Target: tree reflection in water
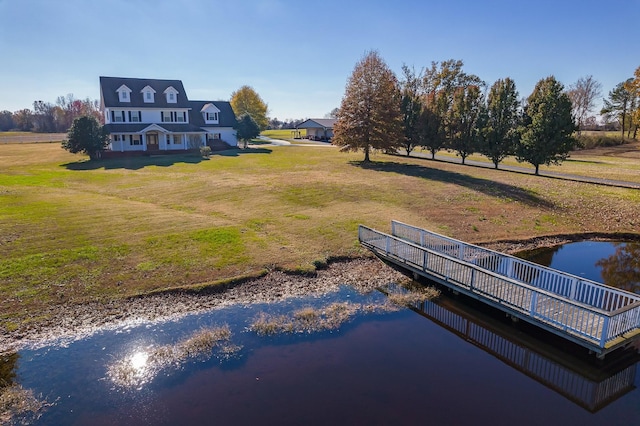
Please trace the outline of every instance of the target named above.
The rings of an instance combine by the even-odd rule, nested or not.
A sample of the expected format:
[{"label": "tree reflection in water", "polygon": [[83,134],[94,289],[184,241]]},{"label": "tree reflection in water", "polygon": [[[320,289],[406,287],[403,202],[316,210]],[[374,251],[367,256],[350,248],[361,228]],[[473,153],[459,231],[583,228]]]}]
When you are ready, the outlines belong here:
[{"label": "tree reflection in water", "polygon": [[17,366],[17,362],[19,358],[19,354],[14,352],[15,353],[4,354],[0,354],[0,389],[11,386],[14,382],[16,375]]},{"label": "tree reflection in water", "polygon": [[611,286],[640,294],[640,242],[630,242],[626,243],[614,243],[616,249],[614,254],[597,262],[595,265],[601,268],[601,274],[605,284]]}]

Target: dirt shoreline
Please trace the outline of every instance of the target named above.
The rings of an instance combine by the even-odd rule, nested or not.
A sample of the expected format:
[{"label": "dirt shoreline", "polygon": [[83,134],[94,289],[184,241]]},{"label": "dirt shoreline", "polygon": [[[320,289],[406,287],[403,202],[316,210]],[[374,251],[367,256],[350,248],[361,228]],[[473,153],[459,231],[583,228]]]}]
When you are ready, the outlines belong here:
[{"label": "dirt shoreline", "polygon": [[[217,308],[237,304],[269,303],[296,297],[325,294],[336,290],[340,285],[349,284],[368,290],[402,279],[403,275],[374,257],[334,261],[311,276],[274,271],[262,277],[249,280],[216,292],[197,294],[177,291],[106,302],[94,302],[76,305],[55,306],[43,313],[49,320],[28,325],[11,332],[4,329],[0,330],[0,354],[15,351],[27,347],[34,348],[46,346],[55,342],[62,344],[83,338],[100,331],[156,322],[175,320],[188,315],[200,313]],[[634,239],[626,235],[595,234],[541,237],[523,241],[502,241],[480,244],[485,247],[507,253],[513,253],[588,239],[595,240],[638,239],[637,234]]]},{"label": "dirt shoreline", "polygon": [[216,292],[197,294],[182,292],[171,292],[112,301],[107,303],[94,302],[76,305],[55,306],[43,315],[52,319],[10,332],[0,329],[0,354],[27,348],[43,347],[53,343],[63,344],[86,337],[99,331],[134,326],[146,323],[161,322],[175,320],[185,316],[231,305],[275,302],[291,298],[324,294],[334,291],[344,284],[351,284],[367,291],[402,278],[402,274],[387,266],[375,257],[335,261],[311,276],[274,271],[260,278],[252,279]]}]

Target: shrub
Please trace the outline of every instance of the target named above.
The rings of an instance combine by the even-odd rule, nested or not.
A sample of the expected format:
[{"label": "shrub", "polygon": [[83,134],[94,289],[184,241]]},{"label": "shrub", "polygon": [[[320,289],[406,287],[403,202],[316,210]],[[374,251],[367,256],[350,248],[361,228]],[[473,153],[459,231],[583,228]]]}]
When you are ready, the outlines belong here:
[{"label": "shrub", "polygon": [[601,147],[608,147],[620,145],[627,143],[628,141],[620,137],[603,135],[589,135],[583,134],[576,137],[578,142],[577,146],[581,149],[591,149]]},{"label": "shrub", "polygon": [[209,158],[211,154],[212,151],[210,147],[208,146],[201,146],[200,149],[200,153],[203,158]]}]

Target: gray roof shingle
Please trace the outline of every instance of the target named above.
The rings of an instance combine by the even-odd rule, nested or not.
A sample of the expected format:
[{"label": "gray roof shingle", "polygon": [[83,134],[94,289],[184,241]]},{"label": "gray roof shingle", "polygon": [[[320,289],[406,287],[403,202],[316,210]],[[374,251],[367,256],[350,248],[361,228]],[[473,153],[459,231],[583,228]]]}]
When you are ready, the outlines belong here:
[{"label": "gray roof shingle", "polygon": [[[155,107],[160,108],[189,108],[189,101],[181,80],[142,79],[136,78],[106,77],[100,76],[100,87],[101,101],[105,107],[132,107],[151,108]],[[130,102],[120,102],[116,89],[125,84],[131,91]],[[141,91],[147,85],[151,87],[156,91],[155,98],[153,103],[145,103]],[[164,91],[170,86],[174,87],[178,92],[176,103],[167,103],[166,97]]]},{"label": "gray roof shingle", "polygon": [[[236,117],[229,101],[190,101],[189,104],[191,109],[189,119],[191,124],[201,127],[234,127],[236,123]],[[204,105],[209,103],[215,105],[220,111],[218,116],[219,120],[219,124],[206,124],[201,112],[200,112]]]},{"label": "gray roof shingle", "polygon": [[337,120],[335,119],[308,119],[296,126],[296,128],[321,128],[332,129],[334,125]]}]

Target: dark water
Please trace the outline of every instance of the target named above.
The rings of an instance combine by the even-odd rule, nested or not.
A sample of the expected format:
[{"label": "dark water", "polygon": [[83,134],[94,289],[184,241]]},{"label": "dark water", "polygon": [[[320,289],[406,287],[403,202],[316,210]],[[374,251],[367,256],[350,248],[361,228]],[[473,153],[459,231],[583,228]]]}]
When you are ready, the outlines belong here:
[{"label": "dark water", "polygon": [[615,287],[640,294],[640,242],[613,242],[585,241],[566,244],[550,248],[541,249],[521,254],[521,257],[539,264],[597,281]]},{"label": "dark water", "polygon": [[[36,424],[66,425],[161,424],[171,425],[206,424],[234,425],[239,424],[291,425],[310,424],[383,425],[417,424],[620,425],[640,424],[640,396],[636,351],[622,353],[599,364],[575,348],[560,348],[565,345],[522,324],[515,326],[501,315],[444,293],[437,302],[427,302],[394,312],[358,313],[337,330],[264,337],[246,329],[259,312],[286,314],[301,307],[325,307],[334,302],[381,304],[387,298],[381,291],[363,295],[346,286],[337,293],[267,305],[233,306],[170,322],[103,332],[79,341],[35,350],[24,350],[0,363],[0,373],[46,400],[55,403],[44,412]],[[201,328],[227,324],[232,334],[230,342],[242,348],[230,355],[217,354],[179,360],[132,387],[118,385],[108,373],[109,366],[160,345],[173,344]],[[572,245],[555,251],[554,259],[558,254],[579,253],[569,265],[582,264],[588,255]],[[592,267],[581,266],[568,272],[589,275]],[[614,253],[620,246],[610,246]]]}]

